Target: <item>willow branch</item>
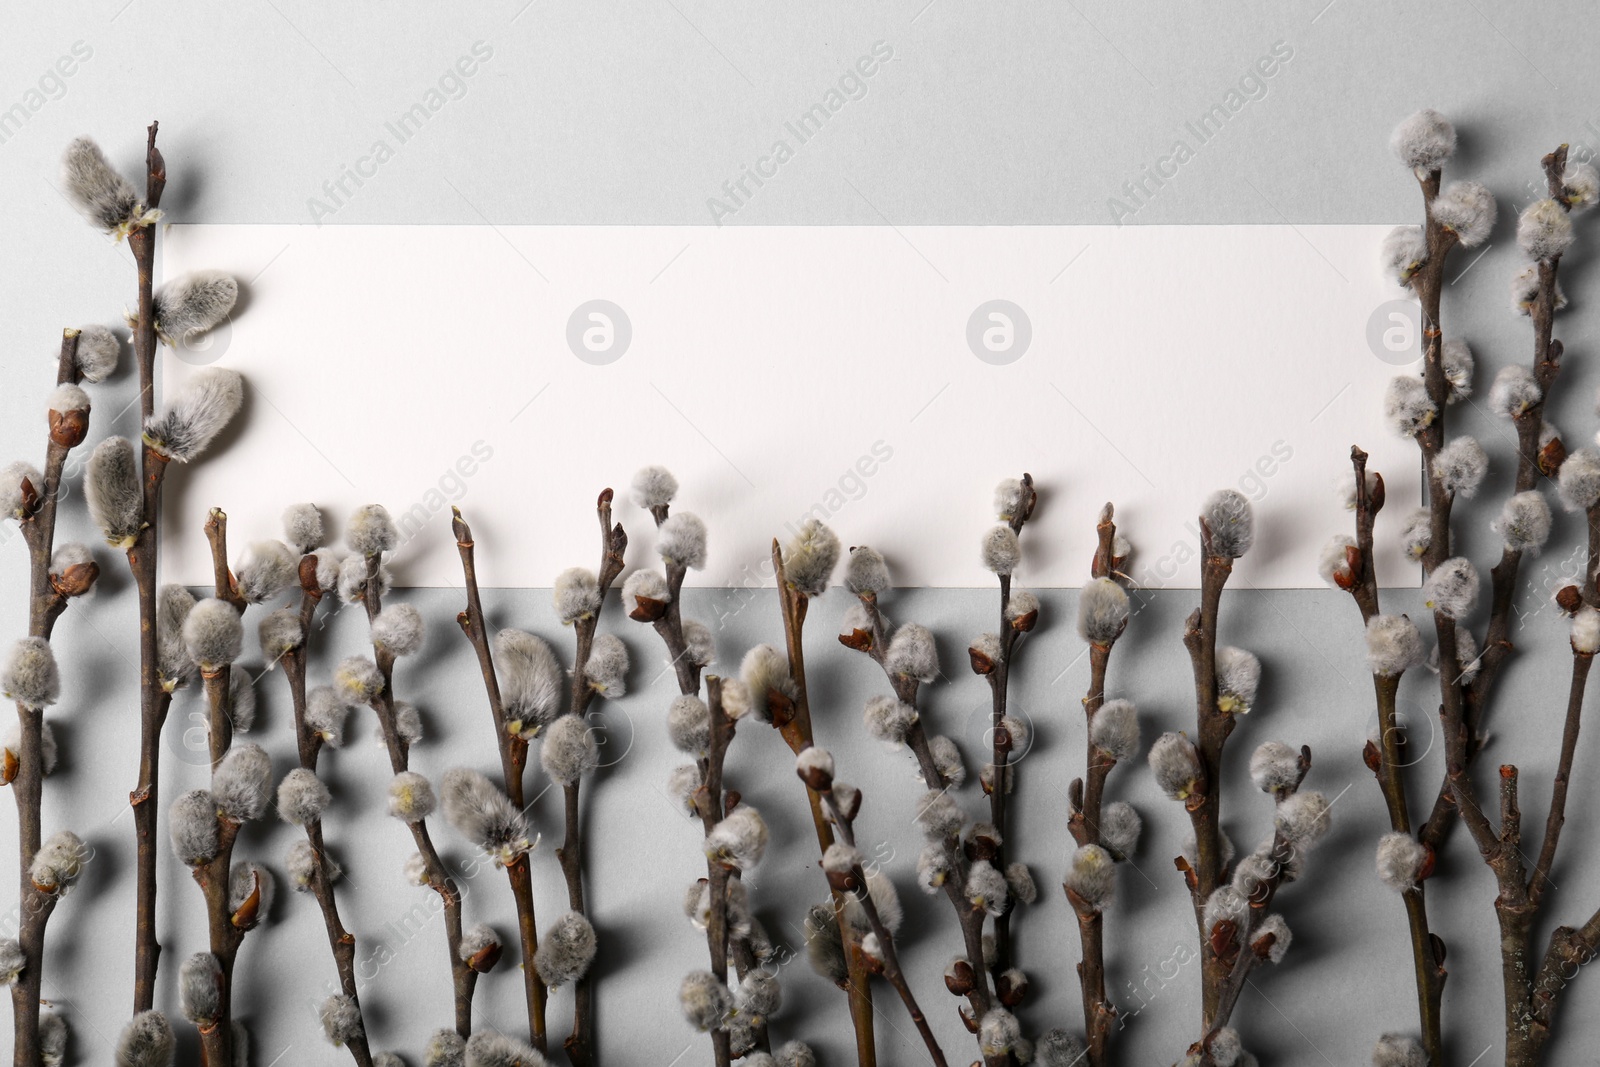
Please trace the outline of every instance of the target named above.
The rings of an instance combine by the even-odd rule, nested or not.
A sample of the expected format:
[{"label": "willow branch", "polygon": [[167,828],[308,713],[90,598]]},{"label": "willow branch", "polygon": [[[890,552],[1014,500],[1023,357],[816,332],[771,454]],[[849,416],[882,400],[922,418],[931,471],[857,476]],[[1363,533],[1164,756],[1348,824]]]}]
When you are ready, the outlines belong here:
[{"label": "willow branch", "polygon": [[[528,755],[528,742],[508,728],[479,592],[472,532],[458,509],[453,508],[452,528],[456,539],[466,585],[467,607],[457,615],[458,624],[473,647],[480,666],[502,766],[503,788],[517,810],[526,810],[524,779]],[[540,1053],[548,1051],[546,1016],[548,990],[533,963],[539,947],[531,875],[525,851],[506,867],[517,912],[530,1040]]]}]

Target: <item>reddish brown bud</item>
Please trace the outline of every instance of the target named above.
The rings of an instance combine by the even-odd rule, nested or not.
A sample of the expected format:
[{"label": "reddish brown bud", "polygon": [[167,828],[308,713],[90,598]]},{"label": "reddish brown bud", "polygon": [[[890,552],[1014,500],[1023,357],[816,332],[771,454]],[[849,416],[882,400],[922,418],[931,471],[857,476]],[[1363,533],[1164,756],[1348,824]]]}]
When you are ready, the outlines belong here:
[{"label": "reddish brown bud", "polygon": [[662,618],[667,610],[668,602],[642,596],[638,596],[633,610],[629,612],[629,618],[635,621],[652,623]]},{"label": "reddish brown bud", "polygon": [[1259,960],[1267,960],[1277,940],[1276,934],[1269,932],[1257,938],[1251,945],[1252,952]]},{"label": "reddish brown bud", "polygon": [[968,649],[971,668],[975,674],[983,676],[992,674],[996,667],[995,662],[987,655],[976,647],[972,646]]},{"label": "reddish brown bud", "polygon": [[3,752],[3,760],[0,760],[0,785],[9,785],[15,778],[20,768],[17,754],[7,747]]},{"label": "reddish brown bud", "polygon": [[859,884],[854,875],[853,871],[825,871],[827,880],[832,890],[843,893],[852,893],[857,889]]},{"label": "reddish brown bud", "polygon": [[1375,514],[1383,508],[1386,497],[1385,484],[1381,473],[1373,472],[1373,487],[1368,493],[1368,509],[1370,513]]},{"label": "reddish brown bud", "polygon": [[1583,605],[1583,599],[1581,591],[1577,586],[1569,585],[1558,591],[1555,598],[1556,602],[1563,612],[1569,615],[1575,614]]},{"label": "reddish brown bud", "polygon": [[503,953],[503,947],[500,943],[496,942],[486,946],[467,960],[467,965],[474,971],[481,974],[487,973],[493,969],[500,959]]},{"label": "reddish brown bud", "polygon": [[1020,971],[1013,970],[1002,973],[996,980],[997,993],[1002,1005],[1008,1008],[1015,1008],[1023,1002],[1028,991],[1029,983],[1025,975]]},{"label": "reddish brown bud", "polygon": [[872,646],[872,637],[868,631],[857,628],[847,634],[841,633],[838,637],[841,644],[852,649],[865,652],[870,650]]},{"label": "reddish brown bud", "polygon": [[965,996],[971,992],[975,985],[975,977],[971,965],[964,959],[957,959],[945,970],[945,980],[947,987],[952,994],[958,996]]},{"label": "reddish brown bud", "polygon": [[1416,879],[1419,883],[1432,875],[1436,868],[1436,853],[1432,846],[1424,843],[1425,857],[1418,869]]},{"label": "reddish brown bud", "polygon": [[231,918],[232,925],[237,929],[246,930],[252,929],[259,922],[261,902],[261,883],[259,873],[252,872],[253,883],[251,893],[234,913]]},{"label": "reddish brown bud", "polygon": [[313,554],[309,554],[302,557],[298,566],[298,576],[300,585],[303,592],[320,598],[321,588],[318,578],[318,558]]},{"label": "reddish brown bud", "polygon": [[86,436],[89,422],[89,410],[80,410],[63,413],[52,410],[48,413],[50,430],[49,435],[52,442],[60,447],[70,449],[82,443]]},{"label": "reddish brown bud", "polygon": [[1376,774],[1381,770],[1381,752],[1378,746],[1369,739],[1365,744],[1363,750],[1363,761],[1369,770]]},{"label": "reddish brown bud", "polygon": [[1013,630],[1023,633],[1030,632],[1034,629],[1038,618],[1039,610],[1037,608],[1013,619],[1011,623]]},{"label": "reddish brown bud", "polygon": [[1346,547],[1346,564],[1348,568],[1347,572],[1334,572],[1335,585],[1344,590],[1349,591],[1355,587],[1361,570],[1361,554],[1359,549],[1354,545]]},{"label": "reddish brown bud", "polygon": [[91,591],[98,578],[100,571],[98,564],[92,560],[85,563],[75,564],[59,574],[50,574],[51,587],[61,596],[68,599],[85,595]]},{"label": "reddish brown bud", "polygon": [[1548,477],[1556,477],[1567,456],[1567,451],[1559,437],[1554,437],[1545,444],[1538,453],[1537,464],[1541,473]]}]

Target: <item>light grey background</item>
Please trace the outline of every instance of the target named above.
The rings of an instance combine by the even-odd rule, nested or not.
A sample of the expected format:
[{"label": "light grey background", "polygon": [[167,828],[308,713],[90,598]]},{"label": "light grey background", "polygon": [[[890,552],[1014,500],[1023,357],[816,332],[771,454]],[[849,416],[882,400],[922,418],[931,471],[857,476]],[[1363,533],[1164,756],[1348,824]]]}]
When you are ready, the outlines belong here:
[{"label": "light grey background", "polygon": [[[895,58],[728,221],[734,224],[1103,223],[1109,204],[1281,40],[1294,57],[1132,217],[1135,223],[1365,223],[1410,215],[1418,197],[1384,145],[1393,122],[1421,105],[1444,108],[1463,130],[1458,168],[1494,188],[1505,216],[1534,194],[1539,156],[1561,141],[1595,144],[1594,25],[1584,4],[1330,2],[983,5],[944,0],[748,9],[698,2],[319,5],[263,0],[230,6],[107,0],[0,14],[0,111],[42,88],[41,105],[2,130],[0,173],[11,243],[0,294],[8,346],[0,392],[0,457],[38,456],[53,342],[63,324],[116,320],[133,293],[129,256],[80,224],[54,190],[57,156],[68,138],[89,131],[131,172],[142,157],[144,124],[162,119],[170,218],[189,222],[311,222],[309,204],[480,40],[494,53],[450,101],[324,223],[706,223],[712,198],[880,40]],[[1261,709],[1235,734],[1227,825],[1244,848],[1264,833],[1269,807],[1241,781],[1250,747],[1269,738],[1313,745],[1313,786],[1338,796],[1334,836],[1280,903],[1298,937],[1286,963],[1259,975],[1237,1019],[1263,1063],[1359,1064],[1382,1029],[1412,1029],[1415,1015],[1402,909],[1371,873],[1371,846],[1385,826],[1378,790],[1358,757],[1373,715],[1354,606],[1330,591],[1257,594],[1242,588],[1226,599],[1224,638],[1256,650],[1268,666]],[[707,1063],[708,1043],[681,1023],[672,997],[681,973],[704,962],[702,939],[678,915],[679,890],[701,870],[697,829],[670,811],[659,790],[675,760],[660,723],[673,688],[654,637],[611,606],[605,619],[634,649],[633,693],[612,710],[620,758],[590,794],[592,898],[602,932],[600,1034],[609,1063]],[[65,757],[46,789],[46,829],[77,828],[97,849],[93,872],[52,921],[47,992],[74,1027],[73,1063],[105,1063],[130,1001],[133,842],[125,802],[136,760],[135,608],[124,566],[108,554],[100,598],[62,621],[56,642],[69,679],[54,721]],[[1039,740],[1024,762],[1014,846],[1033,864],[1044,898],[1020,918],[1021,956],[1037,987],[1022,1014],[1030,1030],[1079,1025],[1074,922],[1056,886],[1069,845],[1064,789],[1083,764],[1081,643],[1072,632],[1073,593],[1046,592],[1043,630],[1026,644],[1012,699],[1035,723]],[[415,1053],[428,1030],[450,1020],[438,922],[408,936],[402,925],[423,894],[401,883],[404,831],[381,814],[385,767],[363,715],[348,750],[325,757],[338,793],[328,837],[349,873],[340,904],[365,956],[383,945],[394,954],[363,993],[375,1046]],[[833,592],[813,611],[812,676],[820,734],[867,793],[862,840],[889,848],[908,913],[903,957],[954,1063],[971,1054],[938,975],[959,943],[945,906],[914,891],[911,765],[865,737],[858,709],[882,678],[831,638],[845,598]],[[1115,774],[1110,793],[1138,804],[1148,829],[1110,924],[1112,984],[1129,1023],[1117,1046],[1125,1064],[1170,1064],[1196,1034],[1196,978],[1186,973],[1141,1006],[1131,989],[1194,937],[1182,887],[1170,864],[1187,822],[1134,765]],[[1529,828],[1542,823],[1569,657],[1546,594],[1561,584],[1578,525],[1565,519],[1532,577],[1485,764],[1520,763]],[[256,1063],[342,1063],[319,1035],[310,1007],[333,972],[316,909],[287,892],[242,952],[237,1002],[257,1037]],[[1498,1063],[1499,985],[1489,875],[1458,833],[1430,895],[1435,925],[1450,945],[1446,1011],[1453,1063]],[[460,594],[432,589],[411,596],[433,624],[425,651],[400,669],[398,687],[424,709],[430,734],[414,765],[435,776],[458,763],[493,769],[488,720],[469,650],[452,625]],[[822,891],[797,787],[779,741],[754,725],[739,733],[729,774],[772,823],[777,848],[752,886],[760,915],[790,942],[804,902]],[[1153,592],[1114,657],[1111,690],[1141,703],[1147,738],[1193,721],[1180,629],[1193,593]],[[934,628],[949,677],[929,690],[928,717],[978,761],[985,687],[964,670],[964,643],[990,620],[993,593],[953,590],[897,593],[888,612]],[[1505,313],[1511,226],[1503,221],[1483,260],[1460,259],[1447,310],[1489,369],[1527,356],[1526,324]],[[1593,735],[1581,742],[1570,829],[1543,933],[1600,905],[1590,822],[1600,806]],[[1560,322],[1572,364],[1553,415],[1576,444],[1594,431],[1589,252],[1579,252],[1563,272],[1575,308]],[[832,1065],[849,1062],[849,1028],[840,995],[794,965],[774,1034],[813,1041]],[[780,636],[772,595],[701,592],[688,597],[691,615],[727,615],[717,641],[727,670],[750,644]],[[162,886],[163,1006],[175,1008],[175,964],[204,943],[199,893],[171,863]],[[1590,1064],[1600,983],[1580,977],[1566,996],[1550,1063]],[[1458,424],[1480,435],[1498,462],[1465,540],[1475,559],[1491,559],[1487,525],[1510,468],[1507,430],[1466,409]],[[169,722],[166,797],[206,781],[193,750],[197,697],[182,695]],[[563,643],[543,591],[490,593],[491,623],[529,627]],[[287,771],[294,751],[281,677],[266,677],[258,737]],[[508,970],[481,983],[479,1021],[515,1031],[522,1014],[519,978]],[[15,533],[0,535],[0,597],[21,633],[25,554]],[[126,373],[97,393],[95,433],[136,431]],[[469,916],[512,930],[508,891],[496,876],[470,879]],[[882,994],[882,1062],[922,1062],[897,1003]],[[278,865],[295,832],[276,823],[247,831],[238,854]],[[316,674],[362,644],[363,624],[340,617],[321,642]],[[1044,504],[1091,524],[1099,503],[1047,485]],[[557,914],[559,876],[548,850],[537,865],[543,916]],[[550,500],[550,522],[592,524],[587,500]],[[80,41],[93,55],[60,83],[39,81]],[[1430,680],[1419,671],[1403,690],[1427,731]],[[986,509],[989,486],[953,486],[950,507]],[[63,536],[88,536],[80,500],[65,505]],[[485,582],[516,545],[480,545]],[[457,862],[470,855],[444,826],[437,835]],[[595,486],[624,483],[632,471],[592,471]],[[540,826],[556,831],[557,805],[538,804]],[[1437,783],[1436,746],[1415,788]],[[0,853],[14,849],[10,818],[0,819]],[[636,531],[635,561],[649,559],[647,531]],[[894,508],[870,494],[849,508]],[[10,875],[0,905],[15,915]]]}]

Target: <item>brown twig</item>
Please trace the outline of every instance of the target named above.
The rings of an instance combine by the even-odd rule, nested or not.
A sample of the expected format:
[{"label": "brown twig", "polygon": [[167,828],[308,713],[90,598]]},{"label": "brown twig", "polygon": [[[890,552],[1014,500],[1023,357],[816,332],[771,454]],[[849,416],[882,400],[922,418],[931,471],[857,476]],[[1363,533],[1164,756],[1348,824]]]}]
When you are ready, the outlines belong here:
[{"label": "brown twig", "polygon": [[[777,707],[772,722],[795,755],[815,743],[805,668],[803,630],[810,598],[787,580],[780,543],[773,539],[771,553],[784,631],[789,673],[797,694],[791,707]],[[829,888],[847,970],[845,990],[856,1040],[857,1067],[876,1067],[874,1010],[865,959],[850,932],[841,890]],[[819,792],[807,784],[807,796],[820,854],[835,842],[832,828],[826,817]]]},{"label": "brown twig", "polygon": [[[484,683],[502,766],[503,786],[508,798],[519,811],[526,811],[524,779],[528,754],[528,742],[508,728],[478,587],[473,535],[458,509],[452,508],[452,526],[462,563],[468,607],[457,615],[457,622],[476,653]],[[547,1051],[546,1012],[548,990],[533,962],[539,949],[532,883],[527,853],[523,851],[506,868],[518,915],[518,931],[523,960],[525,994],[531,1043],[542,1053]]]},{"label": "brown twig", "polygon": [[[16,766],[9,780],[17,802],[19,829],[19,918],[17,938],[25,963],[12,988],[14,1015],[14,1062],[20,1067],[32,1067],[39,1062],[39,1025],[45,931],[59,896],[40,891],[30,876],[31,865],[42,844],[43,712],[18,703],[19,741]],[[50,571],[60,487],[66,459],[74,444],[70,436],[49,436],[42,485],[33,488],[38,502],[32,514],[20,521],[29,556],[30,617],[29,636],[50,640],[55,624],[71,599],[52,580]],[[64,332],[58,364],[57,384],[78,383],[76,359],[79,331],[69,328]],[[99,572],[95,563],[84,564],[85,593]]]},{"label": "brown twig", "polygon": [[[967,1025],[974,1030],[995,1004],[983,947],[983,930],[987,912],[972,905],[964,893],[970,867],[958,836],[952,835],[939,843],[951,872],[942,887],[961,929],[966,955],[974,976],[966,994],[967,1004],[962,1010]],[[894,673],[887,663],[888,635],[876,594],[869,591],[858,595],[868,623],[868,630],[840,636],[841,643],[866,654],[881,666],[898,700],[918,711],[917,720],[907,732],[906,743],[916,758],[923,780],[930,790],[946,790],[952,785],[938,768],[923,726],[917,702],[921,683],[916,678]],[[1010,765],[996,767],[989,787],[994,793],[1009,788]],[[989,1057],[987,1062],[995,1066],[1009,1062],[1009,1055]]]},{"label": "brown twig", "polygon": [[[423,862],[428,886],[440,896],[444,911],[446,939],[453,989],[455,1029],[462,1038],[470,1037],[472,1025],[472,1002],[478,974],[461,956],[462,926],[462,894],[432,843],[425,819],[406,823]],[[375,661],[383,681],[382,691],[372,698],[371,706],[377,715],[393,773],[398,774],[409,770],[409,746],[397,727],[393,686],[394,655],[374,642]],[[363,596],[369,624],[381,613],[381,553],[367,556],[367,576]]]},{"label": "brown twig", "polygon": [[[334,870],[325,848],[321,816],[305,822],[304,829],[312,858],[312,872],[309,886],[322,914],[342,993],[355,1007],[358,1017],[361,1012],[355,965],[356,941],[341,922],[334,890]],[[301,640],[299,645],[285,654],[281,660],[291,697],[300,767],[315,774],[323,742],[320,735],[309,725],[306,680],[312,622],[323,593],[315,578],[314,557],[307,556],[314,564],[309,568],[308,581],[303,582],[300,620]],[[373,1059],[364,1023],[345,1043],[358,1067],[372,1067]]]},{"label": "brown twig", "polygon": [[[556,854],[567,886],[570,910],[587,917],[583,879],[583,842],[579,778],[564,786],[565,824],[564,839]],[[574,1029],[563,1044],[574,1067],[588,1067],[597,1061],[595,1046],[595,979],[593,966],[574,983]],[[599,599],[603,603],[606,594],[623,567],[628,535],[620,524],[612,524],[613,489],[607,488],[598,497],[596,510],[601,533],[601,561],[598,576]],[[597,611],[574,622],[575,646],[569,713],[583,718],[595,694],[585,674],[600,617]]]},{"label": "brown twig", "polygon": [[[140,627],[140,763],[138,784],[131,794],[137,850],[134,1014],[152,1009],[160,949],[156,931],[157,867],[157,823],[160,738],[171,696],[159,679],[156,636],[157,579],[161,493],[167,458],[145,443],[141,451],[144,526],[127,554],[138,592]],[[136,263],[138,290],[138,317],[132,331],[140,388],[141,422],[154,414],[154,371],[157,341],[153,302],[156,229],[152,222],[135,227],[127,238]],[[153,121],[148,129],[146,209],[157,210],[166,181],[165,162],[155,144],[159,124]]]}]

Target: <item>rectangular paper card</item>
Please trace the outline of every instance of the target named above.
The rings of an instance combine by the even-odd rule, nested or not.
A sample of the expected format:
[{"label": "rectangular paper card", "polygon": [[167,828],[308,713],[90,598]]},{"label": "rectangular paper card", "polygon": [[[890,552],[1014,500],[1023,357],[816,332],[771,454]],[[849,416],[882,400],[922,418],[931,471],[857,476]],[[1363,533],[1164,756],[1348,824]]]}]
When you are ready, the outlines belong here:
[{"label": "rectangular paper card", "polygon": [[[167,229],[163,275],[214,267],[238,276],[245,292],[231,322],[211,335],[164,351],[165,391],[211,364],[245,374],[248,403],[238,426],[173,483],[185,506],[168,508],[166,579],[204,584],[211,572],[198,514],[222,506],[238,542],[278,536],[281,509],[301,500],[322,505],[335,529],[358,504],[387,505],[403,532],[395,579],[405,585],[460,584],[449,509],[459,505],[475,529],[485,586],[546,587],[564,567],[598,562],[594,499],[610,485],[634,544],[630,564],[654,559],[650,517],[626,498],[632,474],[647,463],[668,466],[683,484],[675,507],[699,513],[711,530],[709,563],[690,580],[715,587],[757,584],[770,576],[770,544],[813,516],[832,525],[846,545],[872,544],[887,555],[899,585],[987,586],[978,551],[997,481],[1031,472],[1042,494],[1017,581],[1033,587],[1079,586],[1087,577],[1099,508],[1109,500],[1135,551],[1131,573],[1146,588],[1197,585],[1198,510],[1209,491],[1233,486],[1255,502],[1258,541],[1235,580],[1260,588],[1316,586],[1319,548],[1352,525],[1333,489],[1355,443],[1370,451],[1395,503],[1419,499],[1417,449],[1382,426],[1381,397],[1396,364],[1417,358],[1405,302],[1375,267],[1384,226],[876,227],[191,226]],[[1416,580],[1395,554],[1379,560],[1385,585]]]}]

